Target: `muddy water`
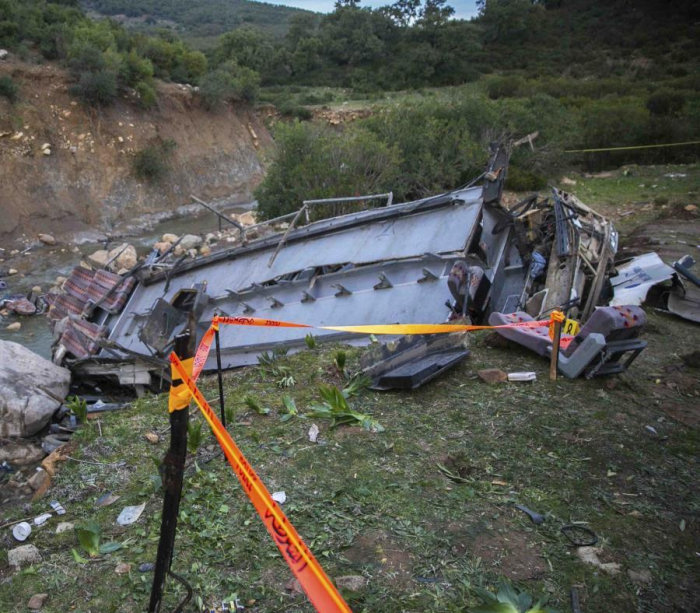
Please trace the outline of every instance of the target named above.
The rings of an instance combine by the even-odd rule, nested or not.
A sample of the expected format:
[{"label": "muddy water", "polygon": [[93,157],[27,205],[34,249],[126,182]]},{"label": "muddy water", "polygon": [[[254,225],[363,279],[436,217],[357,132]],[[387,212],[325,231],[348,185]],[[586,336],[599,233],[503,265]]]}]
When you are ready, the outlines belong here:
[{"label": "muddy water", "polygon": [[[0,262],[0,269],[18,269],[18,274],[3,279],[8,285],[8,290],[0,290],[0,297],[9,294],[26,294],[35,286],[40,286],[43,292],[47,292],[58,276],[67,277],[82,258],[102,248],[104,244],[93,243],[77,246],[60,244],[54,247],[34,246],[26,253],[10,257],[5,254],[4,262]],[[106,248],[112,248],[124,242],[129,242],[135,246],[139,256],[145,256],[150,250],[152,245],[165,233],[182,234],[200,234],[218,230],[217,216],[210,212],[197,210],[182,217],[164,220],[151,217],[132,221],[129,226],[118,228]],[[6,317],[0,316],[0,340],[8,340],[20,343],[43,357],[50,358],[52,335],[45,316],[20,317],[12,314]],[[219,209],[225,213],[241,213],[253,207],[252,203]],[[6,326],[18,320],[22,325],[21,331],[8,331]]]}]

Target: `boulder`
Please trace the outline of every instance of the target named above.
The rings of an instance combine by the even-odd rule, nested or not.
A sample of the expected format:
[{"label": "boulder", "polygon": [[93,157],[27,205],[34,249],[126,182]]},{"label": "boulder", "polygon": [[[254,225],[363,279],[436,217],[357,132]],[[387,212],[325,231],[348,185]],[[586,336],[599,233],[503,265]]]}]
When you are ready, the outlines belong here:
[{"label": "boulder", "polygon": [[237,216],[236,216],[239,223],[245,226],[255,225],[256,219],[255,215],[251,212],[246,212]]},{"label": "boulder", "polygon": [[0,463],[7,461],[12,466],[20,466],[32,464],[40,461],[44,458],[45,454],[41,447],[28,442],[20,441],[3,444],[0,448]]},{"label": "boulder", "polygon": [[113,267],[118,270],[121,269],[132,269],[137,263],[137,254],[133,245],[124,243],[109,252],[109,260],[114,259],[113,263]]},{"label": "boulder", "polygon": [[200,246],[199,252],[202,256],[206,256],[212,254],[212,249],[206,244],[201,247]]},{"label": "boulder", "polygon": [[158,250],[161,254],[165,253],[172,245],[172,243],[164,241],[160,241],[162,242],[157,242],[154,244],[154,248]]},{"label": "boulder", "polygon": [[33,545],[24,545],[8,551],[8,564],[17,568],[28,565],[41,562],[41,556],[37,548]]},{"label": "boulder", "polygon": [[203,239],[199,236],[190,234],[186,234],[182,239],[179,245],[186,251],[200,247],[203,243]]},{"label": "boulder", "polygon": [[88,256],[88,260],[93,264],[101,268],[105,267],[110,258],[110,252],[106,250],[99,250]]},{"label": "boulder", "polygon": [[56,240],[52,235],[40,233],[39,235],[38,233],[38,239],[43,243],[47,245],[52,246],[56,245],[57,241]]},{"label": "boulder", "polygon": [[161,239],[163,243],[164,242],[174,243],[180,238],[176,235],[171,233],[167,233],[163,235]]},{"label": "boulder", "polygon": [[[0,389],[4,390],[0,397],[0,437],[26,437],[34,435],[43,428],[61,404],[53,396],[65,398],[68,393],[71,375],[69,370],[58,366],[16,343],[8,341],[0,341]],[[47,394],[42,388],[52,391],[52,395]]]},{"label": "boulder", "polygon": [[14,322],[6,327],[6,330],[11,331],[18,331],[20,330],[22,326],[20,322]]}]

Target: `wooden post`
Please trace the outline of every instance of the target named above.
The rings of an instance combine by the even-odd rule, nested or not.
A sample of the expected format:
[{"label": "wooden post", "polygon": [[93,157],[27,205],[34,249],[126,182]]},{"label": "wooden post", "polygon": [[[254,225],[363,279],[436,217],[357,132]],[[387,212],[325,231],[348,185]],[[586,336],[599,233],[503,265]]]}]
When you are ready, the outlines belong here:
[{"label": "wooden post", "polygon": [[556,319],[553,321],[553,338],[550,368],[550,380],[556,381],[558,364],[559,352],[561,337],[561,330],[562,322]]},{"label": "wooden post", "polygon": [[[189,418],[188,404],[170,413],[170,446],[163,461],[161,472],[163,482],[164,496],[160,537],[148,612],[153,613],[158,611],[161,603],[165,578],[170,569],[172,562],[182,488],[187,447],[188,422]],[[195,340],[194,327],[191,321],[189,328],[175,338],[174,352],[182,361],[191,360],[195,354]],[[181,379],[174,377],[171,383],[171,399],[174,388],[184,385]]]}]

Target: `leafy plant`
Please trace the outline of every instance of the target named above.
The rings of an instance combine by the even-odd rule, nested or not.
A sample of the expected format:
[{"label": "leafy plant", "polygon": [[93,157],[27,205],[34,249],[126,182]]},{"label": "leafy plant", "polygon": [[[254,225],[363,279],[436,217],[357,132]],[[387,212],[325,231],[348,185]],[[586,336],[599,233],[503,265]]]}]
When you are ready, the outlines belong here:
[{"label": "leafy plant", "polygon": [[135,154],[132,163],[133,172],[140,179],[151,182],[155,182],[163,179],[170,169],[170,156],[176,144],[172,139],[150,145]]},{"label": "leafy plant", "polygon": [[231,405],[229,403],[229,406],[226,406],[224,411],[227,425],[228,424],[233,424],[235,421],[235,408]]},{"label": "leafy plant", "polygon": [[294,400],[290,396],[286,395],[283,398],[283,414],[280,421],[286,422],[290,420],[295,416],[299,414]]},{"label": "leafy plant", "polygon": [[282,376],[277,382],[278,387],[282,388],[286,388],[293,387],[296,383],[296,382],[293,376],[286,368],[281,368],[280,373]]},{"label": "leafy plant", "polygon": [[[101,544],[102,529],[94,520],[89,520],[76,525],[75,532],[79,543],[83,550],[92,558],[113,552],[121,548],[121,544],[113,542]],[[77,562],[80,556],[74,551],[74,556]]]},{"label": "leafy plant", "polygon": [[323,404],[314,406],[311,412],[307,414],[310,417],[314,417],[331,419],[331,428],[344,424],[359,425],[372,432],[379,432],[384,431],[383,426],[369,415],[357,412],[352,410],[344,393],[345,390],[341,391],[338,387],[330,385],[323,385],[319,387],[319,392],[324,401]]},{"label": "leafy plant", "polygon": [[10,76],[6,75],[1,77],[0,78],[0,95],[8,99],[12,104],[16,101],[18,97],[18,87]]},{"label": "leafy plant", "polygon": [[73,413],[81,424],[87,423],[87,402],[83,399],[76,396],[71,396],[68,400],[67,406],[72,413]]},{"label": "leafy plant", "polygon": [[364,374],[356,374],[351,380],[347,386],[342,391],[343,396],[347,399],[358,395],[370,386],[372,382],[371,378]]},{"label": "leafy plant", "polygon": [[260,415],[266,415],[270,413],[270,409],[262,407],[258,400],[248,394],[244,399],[246,406]]},{"label": "leafy plant", "polygon": [[347,353],[343,350],[338,350],[334,357],[334,364],[337,369],[341,375],[345,375],[345,371],[347,358]]},{"label": "leafy plant", "polygon": [[314,336],[310,333],[305,336],[305,342],[308,349],[312,350],[316,348],[317,344]]},{"label": "leafy plant", "polygon": [[202,429],[202,424],[201,420],[196,422],[190,422],[188,425],[188,435],[187,446],[190,453],[195,454],[205,437],[205,433]]},{"label": "leafy plant", "polygon": [[509,584],[503,582],[498,585],[498,591],[496,594],[484,589],[477,589],[476,592],[482,598],[482,603],[475,608],[469,609],[470,613],[558,613],[553,609],[545,606],[548,596],[544,596],[533,605],[533,598],[525,592],[517,590]]}]

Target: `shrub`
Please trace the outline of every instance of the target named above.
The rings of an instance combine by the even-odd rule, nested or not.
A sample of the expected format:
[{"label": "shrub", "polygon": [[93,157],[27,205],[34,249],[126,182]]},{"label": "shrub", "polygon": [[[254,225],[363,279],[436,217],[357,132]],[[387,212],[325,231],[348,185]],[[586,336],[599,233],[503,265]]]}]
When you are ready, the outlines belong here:
[{"label": "shrub", "polygon": [[[399,169],[399,159],[396,149],[381,142],[377,136],[366,130],[358,127],[340,134],[327,126],[296,122],[290,124],[278,123],[275,134],[277,145],[275,156],[264,180],[255,193],[261,215],[269,219],[298,209],[304,199],[336,197],[389,191],[395,182]],[[329,207],[325,210],[318,209],[319,213],[338,214],[338,209]]]},{"label": "shrub", "polygon": [[148,146],[139,152],[135,154],[132,163],[134,174],[141,179],[150,182],[156,182],[161,180],[168,172],[170,168],[170,164],[169,157],[175,145],[174,141],[165,141]]},{"label": "shrub", "polygon": [[514,97],[519,96],[520,90],[524,87],[524,82],[522,78],[514,76],[498,76],[487,79],[486,83],[486,87],[489,98],[494,99]]},{"label": "shrub", "polygon": [[683,94],[666,89],[662,89],[653,93],[648,99],[646,103],[646,107],[653,115],[662,116],[670,116],[679,115],[682,111],[686,103],[686,99]]},{"label": "shrub", "polygon": [[138,102],[141,107],[145,109],[153,108],[157,101],[157,95],[155,90],[152,86],[145,82],[142,81],[136,84],[135,89],[138,96]]},{"label": "shrub", "polygon": [[6,75],[1,77],[0,78],[0,96],[4,97],[13,103],[17,100],[18,96],[18,87],[10,76]]},{"label": "shrub", "polygon": [[80,77],[79,83],[71,88],[72,93],[81,98],[85,103],[95,106],[106,106],[112,103],[117,95],[117,77],[114,72],[106,70],[100,70],[96,72],[84,72]]},{"label": "shrub", "polygon": [[302,121],[307,121],[313,119],[313,114],[311,110],[303,106],[295,105],[292,101],[288,101],[280,105],[278,109],[282,116],[290,118],[296,118]]}]

